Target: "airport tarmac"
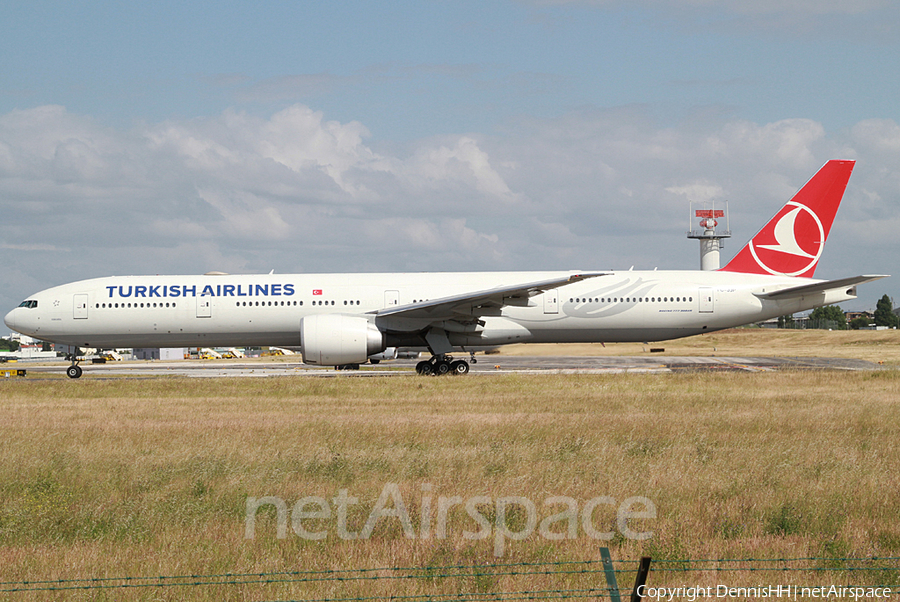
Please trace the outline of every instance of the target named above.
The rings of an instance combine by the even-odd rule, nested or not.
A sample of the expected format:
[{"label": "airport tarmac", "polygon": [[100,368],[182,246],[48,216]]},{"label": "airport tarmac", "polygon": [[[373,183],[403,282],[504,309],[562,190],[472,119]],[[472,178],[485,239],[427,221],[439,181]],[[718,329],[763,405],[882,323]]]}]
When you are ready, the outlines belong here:
[{"label": "airport tarmac", "polygon": [[[878,364],[863,360],[836,358],[785,357],[756,357],[630,356],[598,357],[572,356],[496,356],[479,356],[477,363],[471,365],[470,375],[503,374],[605,374],[628,373],[669,373],[685,371],[737,371],[760,372],[785,369],[872,370],[883,369]],[[121,362],[102,364],[81,364],[85,378],[108,377],[151,377],[174,376],[202,378],[299,376],[310,377],[383,377],[416,376],[414,368],[417,360],[403,359],[362,366],[359,370],[339,371],[329,367],[308,366],[301,363],[297,362],[264,360],[164,361]],[[52,373],[64,374],[67,364],[60,363],[36,365],[20,362],[15,367],[26,368],[30,376]]]}]

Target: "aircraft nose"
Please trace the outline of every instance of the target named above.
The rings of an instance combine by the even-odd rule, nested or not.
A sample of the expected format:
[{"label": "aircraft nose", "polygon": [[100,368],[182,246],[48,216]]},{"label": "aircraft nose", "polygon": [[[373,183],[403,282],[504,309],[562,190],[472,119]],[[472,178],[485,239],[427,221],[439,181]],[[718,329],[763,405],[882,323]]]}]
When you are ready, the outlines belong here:
[{"label": "aircraft nose", "polygon": [[12,330],[15,330],[15,316],[16,310],[14,309],[5,316],[4,321],[5,325]]}]

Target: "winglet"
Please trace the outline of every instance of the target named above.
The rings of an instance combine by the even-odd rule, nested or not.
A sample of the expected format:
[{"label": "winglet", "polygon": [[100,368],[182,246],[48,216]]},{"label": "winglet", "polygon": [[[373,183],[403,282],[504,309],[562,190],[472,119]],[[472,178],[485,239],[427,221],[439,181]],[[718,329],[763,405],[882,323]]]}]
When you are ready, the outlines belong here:
[{"label": "winglet", "polygon": [[856,161],[846,160],[830,160],[781,209],[721,271],[779,275],[812,278]]}]

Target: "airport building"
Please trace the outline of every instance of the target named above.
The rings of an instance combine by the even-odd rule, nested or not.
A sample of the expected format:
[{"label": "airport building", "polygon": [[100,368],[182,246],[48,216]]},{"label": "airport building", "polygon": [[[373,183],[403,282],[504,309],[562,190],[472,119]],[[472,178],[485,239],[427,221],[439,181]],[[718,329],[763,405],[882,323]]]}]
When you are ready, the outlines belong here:
[{"label": "airport building", "polygon": [[139,360],[160,360],[167,361],[184,359],[189,351],[185,348],[134,348],[133,353],[134,359]]},{"label": "airport building", "polygon": [[54,344],[41,341],[28,336],[14,332],[3,338],[19,343],[19,350],[15,352],[8,352],[4,353],[5,356],[14,357],[18,359],[50,359],[58,357]]}]

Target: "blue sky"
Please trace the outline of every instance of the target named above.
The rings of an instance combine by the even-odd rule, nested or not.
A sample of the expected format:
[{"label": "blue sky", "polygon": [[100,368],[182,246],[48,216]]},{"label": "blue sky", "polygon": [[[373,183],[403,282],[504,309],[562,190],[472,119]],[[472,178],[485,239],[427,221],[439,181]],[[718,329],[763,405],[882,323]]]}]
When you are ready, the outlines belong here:
[{"label": "blue sky", "polygon": [[815,119],[834,129],[893,110],[899,90],[900,54],[893,39],[899,11],[888,3],[853,15],[837,8],[823,14],[803,15],[805,1],[760,15],[744,15],[728,9],[726,3],[680,2],[419,2],[264,3],[206,2],[181,3],[59,2],[8,3],[1,9],[4,22],[16,25],[0,42],[4,58],[2,108],[10,108],[62,103],[67,109],[115,123],[208,115],[236,106],[262,112],[299,101],[314,105],[336,120],[361,120],[376,135],[394,139],[486,128],[514,114],[553,116],[577,107],[649,104],[668,121],[698,106],[713,105],[759,123],[795,116]]},{"label": "blue sky", "polygon": [[[760,0],[756,2],[695,0],[492,2],[6,2],[0,6],[5,31],[0,40],[0,247],[5,259],[0,275],[0,303],[10,306],[36,290],[78,278],[129,273],[267,272],[635,268],[692,269],[698,266],[696,242],[685,240],[689,201],[729,200],[735,241],[724,250],[726,259],[830,157],[859,160],[817,277],[837,277],[861,273],[896,273],[900,219],[900,6],[886,0]],[[875,297],[887,291],[900,302],[900,278],[866,286],[857,308],[874,307]]]}]

